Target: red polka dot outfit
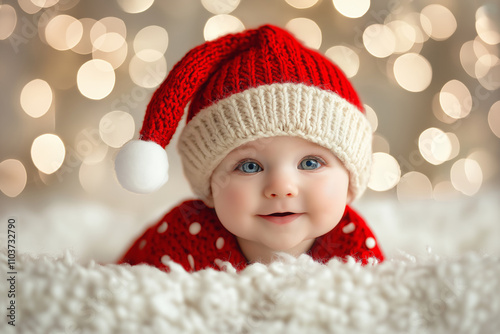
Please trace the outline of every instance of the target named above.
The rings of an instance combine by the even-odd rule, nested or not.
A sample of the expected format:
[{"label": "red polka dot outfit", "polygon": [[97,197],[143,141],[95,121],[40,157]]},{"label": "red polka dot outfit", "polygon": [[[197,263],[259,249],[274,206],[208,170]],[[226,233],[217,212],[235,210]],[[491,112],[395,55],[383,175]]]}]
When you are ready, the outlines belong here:
[{"label": "red polka dot outfit", "polygon": [[[367,119],[363,104],[354,88],[340,68],[323,55],[305,46],[285,29],[271,25],[265,25],[258,28],[224,36],[204,43],[190,50],[172,69],[153,95],[147,107],[139,139],[125,144],[115,158],[116,177],[125,188],[138,193],[148,193],[159,189],[167,179],[168,160],[164,149],[169,144],[186,111],[186,123],[179,137],[177,145],[185,176],[198,200],[185,202],[172,210],[139,238],[120,261],[132,264],[146,263],[166,270],[169,261],[177,262],[189,271],[211,268],[219,269],[222,262],[228,261],[238,270],[244,269],[248,262],[238,245],[236,237],[224,228],[213,210],[203,204],[211,195],[211,175],[222,159],[235,148],[254,140],[284,135],[302,138],[330,150],[343,164],[349,173],[349,191],[354,199],[359,198],[366,188],[370,175],[372,156],[372,128]],[[366,264],[371,257],[383,261],[383,255],[373,234],[362,218],[347,206],[343,218],[333,230],[316,239],[308,254],[317,261],[324,262],[336,257],[344,259],[351,256]]]},{"label": "red polka dot outfit", "polygon": [[[207,268],[220,270],[222,262],[230,262],[238,271],[243,269],[248,265],[248,261],[240,250],[236,237],[226,230],[219,220],[214,209],[207,207],[201,200],[190,200],[183,203],[173,209],[168,213],[156,224],[147,229],[133,244],[119,262],[134,265],[143,263],[151,265],[164,270],[168,270],[167,261],[173,261],[180,264],[188,271],[195,271]],[[322,236],[317,238],[308,253],[314,260],[324,263],[333,258],[345,259],[350,255],[364,264],[368,263],[370,258],[376,258],[379,262],[384,260],[384,256],[373,233],[361,217],[351,208],[347,206],[343,217],[333,230]]]}]

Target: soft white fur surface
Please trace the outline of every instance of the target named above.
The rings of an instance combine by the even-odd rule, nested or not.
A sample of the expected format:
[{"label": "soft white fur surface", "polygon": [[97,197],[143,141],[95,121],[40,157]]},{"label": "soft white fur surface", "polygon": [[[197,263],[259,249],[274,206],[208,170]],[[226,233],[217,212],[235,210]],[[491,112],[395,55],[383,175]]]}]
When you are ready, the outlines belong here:
[{"label": "soft white fur surface", "polygon": [[[190,275],[174,263],[170,274],[144,265],[136,266],[100,265],[93,262],[79,263],[68,253],[60,258],[24,255],[17,258],[19,284],[17,297],[18,315],[16,328],[7,325],[4,319],[0,325],[0,333],[37,333],[469,333],[497,333],[500,329],[500,262],[498,257],[473,253],[455,258],[443,259],[432,255],[416,260],[390,260],[379,265],[363,267],[353,261],[346,263],[333,260],[327,265],[318,264],[305,254],[297,259],[286,257],[268,267],[255,263],[239,274],[230,268],[223,272],[205,270]],[[7,296],[6,286],[1,284],[0,295]],[[2,254],[2,268],[6,267],[5,254]]]},{"label": "soft white fur surface", "polygon": [[[7,298],[6,269],[0,285],[0,306],[3,310],[0,333],[477,333],[500,334],[500,192],[494,188],[475,197],[443,202],[430,201],[401,203],[389,197],[367,198],[356,203],[356,207],[370,223],[387,255],[387,261],[379,265],[362,267],[355,263],[344,263],[333,260],[327,266],[314,263],[306,255],[296,259],[286,257],[268,267],[256,263],[237,275],[230,267],[225,273],[208,270],[190,274],[173,264],[171,274],[146,266],[129,267],[110,264],[142,229],[137,223],[141,218],[128,213],[64,200],[50,206],[11,207],[10,211],[17,211],[19,247],[16,259],[17,280],[16,295],[16,328],[8,326],[6,316]],[[6,268],[7,255],[3,246],[0,255],[0,266]]]}]

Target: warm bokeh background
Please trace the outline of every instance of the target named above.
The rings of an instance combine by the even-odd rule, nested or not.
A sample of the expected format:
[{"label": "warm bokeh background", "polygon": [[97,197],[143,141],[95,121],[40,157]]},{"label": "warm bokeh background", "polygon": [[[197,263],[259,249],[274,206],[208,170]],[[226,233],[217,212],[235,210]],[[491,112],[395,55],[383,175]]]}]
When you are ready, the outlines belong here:
[{"label": "warm bokeh background", "polygon": [[[108,1],[86,0],[13,0],[0,2],[0,218],[14,217],[19,221],[17,234],[19,249],[26,252],[58,252],[67,248],[82,256],[110,262],[120,253],[133,236],[173,205],[192,195],[182,173],[175,148],[176,140],[167,148],[171,164],[170,181],[157,193],[145,196],[132,194],[120,188],[114,177],[113,158],[119,147],[138,134],[149,98],[171,68],[190,48],[223,34],[269,23],[285,27],[306,43],[336,61],[351,79],[366,106],[368,116],[375,130],[373,175],[366,196],[357,204],[363,212],[363,201],[399,201],[402,207],[411,203],[442,203],[452,209],[452,203],[462,206],[492,192],[496,194],[500,181],[500,5],[498,1],[455,1],[395,0],[387,1],[351,0],[112,0]],[[6,231],[2,227],[2,243]]]}]

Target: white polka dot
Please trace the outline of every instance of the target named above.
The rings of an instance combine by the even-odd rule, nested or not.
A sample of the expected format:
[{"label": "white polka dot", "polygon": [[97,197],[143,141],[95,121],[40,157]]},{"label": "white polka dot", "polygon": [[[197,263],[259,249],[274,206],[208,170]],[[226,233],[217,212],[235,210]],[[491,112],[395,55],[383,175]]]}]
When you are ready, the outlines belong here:
[{"label": "white polka dot", "polygon": [[220,270],[225,271],[229,271],[227,270],[231,267],[232,268],[230,263],[217,258],[217,259],[214,260],[214,264],[218,267],[219,267]]},{"label": "white polka dot", "polygon": [[170,256],[166,255],[163,255],[161,258],[161,260],[162,264],[167,265],[170,260],[171,262],[171,260]]},{"label": "white polka dot", "polygon": [[376,244],[376,242],[374,238],[370,237],[368,237],[365,242],[365,245],[370,249],[374,248]]},{"label": "white polka dot", "polygon": [[195,235],[199,233],[201,229],[201,225],[197,222],[194,223],[193,223],[189,226],[189,230],[190,234]]},{"label": "white polka dot", "polygon": [[163,233],[167,230],[168,226],[169,225],[165,222],[164,222],[157,228],[157,232],[159,233]]},{"label": "white polka dot", "polygon": [[147,241],[145,240],[141,240],[139,244],[139,249],[143,249],[147,243]]},{"label": "white polka dot", "polygon": [[354,231],[356,227],[354,223],[352,222],[348,223],[350,224],[345,225],[342,229],[343,233],[347,234],[352,232]]},{"label": "white polka dot", "polygon": [[224,240],[222,237],[219,237],[216,241],[216,248],[218,249],[222,249],[224,246],[225,241]]},{"label": "white polka dot", "polygon": [[222,269],[224,265],[224,261],[221,261],[223,260],[217,258],[217,259],[214,260],[214,263],[221,269]]},{"label": "white polka dot", "polygon": [[192,269],[195,269],[194,259],[192,255],[190,254],[187,256],[188,260],[188,261]]}]

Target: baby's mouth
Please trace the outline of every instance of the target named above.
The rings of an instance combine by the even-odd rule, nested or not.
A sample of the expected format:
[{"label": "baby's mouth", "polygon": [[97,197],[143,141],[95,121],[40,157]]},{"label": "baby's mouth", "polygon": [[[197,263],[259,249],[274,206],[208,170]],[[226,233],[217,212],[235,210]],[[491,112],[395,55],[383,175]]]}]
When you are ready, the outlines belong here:
[{"label": "baby's mouth", "polygon": [[281,217],[290,216],[288,215],[292,215],[295,213],[291,212],[276,212],[278,213],[273,213],[267,216]]},{"label": "baby's mouth", "polygon": [[264,215],[260,215],[258,216],[270,222],[275,224],[282,225],[290,223],[302,215],[302,213],[286,212],[277,212],[272,214]]}]

